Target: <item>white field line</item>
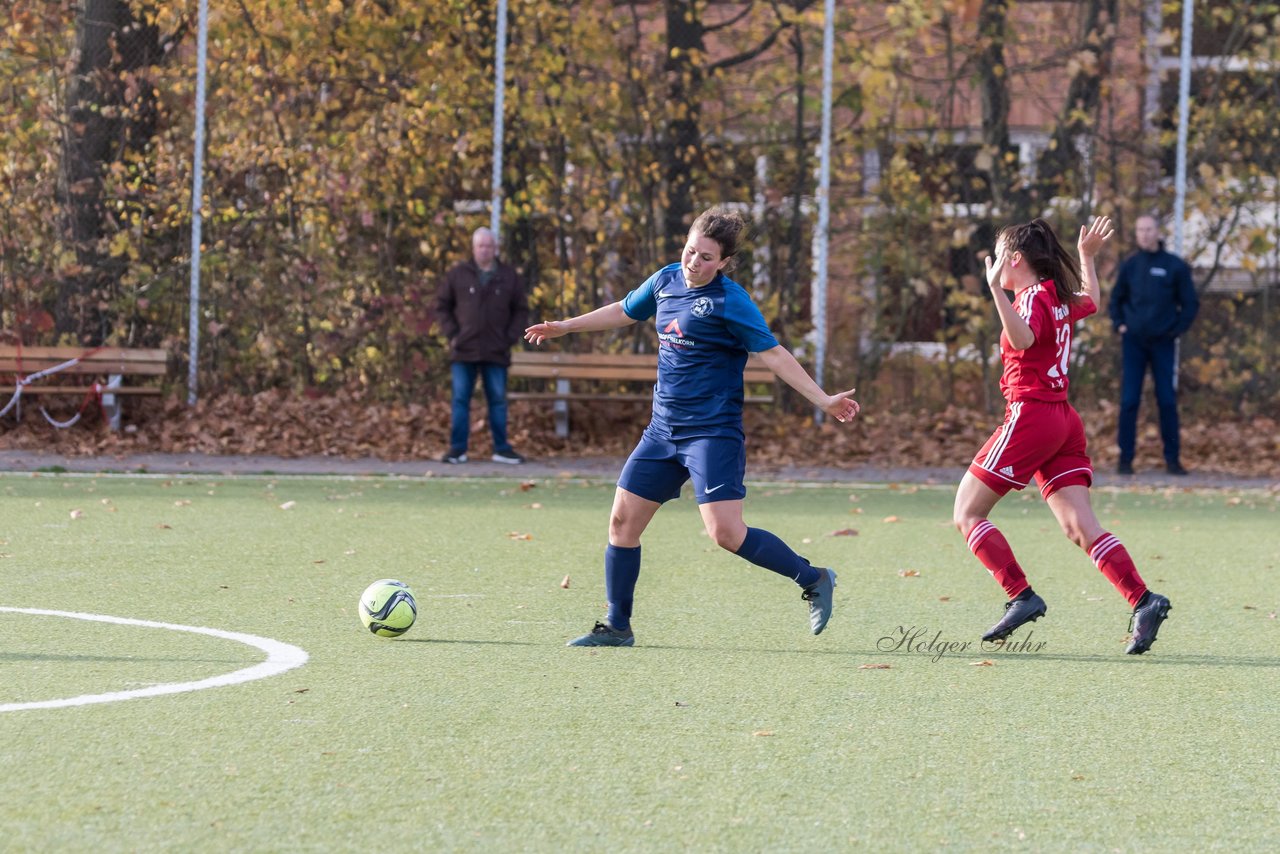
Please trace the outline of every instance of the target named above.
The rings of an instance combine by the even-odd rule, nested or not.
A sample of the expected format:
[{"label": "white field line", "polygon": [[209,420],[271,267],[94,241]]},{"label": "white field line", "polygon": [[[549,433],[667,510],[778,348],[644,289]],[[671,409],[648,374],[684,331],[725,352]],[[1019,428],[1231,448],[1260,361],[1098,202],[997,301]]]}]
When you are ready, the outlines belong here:
[{"label": "white field line", "polygon": [[256,665],[225,674],[191,682],[161,684],[132,690],[86,695],[71,698],[19,703],[0,704],[0,712],[60,708],[118,701],[194,691],[243,683],[280,674],[305,664],[309,656],[305,650],[289,644],[252,635],[209,628],[148,621],[95,614],[0,606],[0,612],[59,617],[114,624],[195,633],[233,641],[252,646],[267,653],[267,660]]}]

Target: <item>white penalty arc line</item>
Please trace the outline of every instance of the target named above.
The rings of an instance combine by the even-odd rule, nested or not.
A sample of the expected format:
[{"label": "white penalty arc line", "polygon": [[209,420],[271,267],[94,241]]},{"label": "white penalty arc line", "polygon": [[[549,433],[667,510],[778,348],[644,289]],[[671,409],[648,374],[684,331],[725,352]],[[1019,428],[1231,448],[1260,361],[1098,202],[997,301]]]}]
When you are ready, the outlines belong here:
[{"label": "white penalty arc line", "polygon": [[195,633],[233,641],[252,646],[266,653],[267,660],[256,665],[229,673],[191,682],[161,684],[133,690],[84,695],[70,698],[20,703],[0,704],[0,712],[59,708],[111,702],[194,691],[243,683],[280,674],[305,664],[309,657],[307,652],[299,647],[263,637],[202,627],[157,622],[95,614],[0,606],[0,612],[59,617],[114,624]]}]

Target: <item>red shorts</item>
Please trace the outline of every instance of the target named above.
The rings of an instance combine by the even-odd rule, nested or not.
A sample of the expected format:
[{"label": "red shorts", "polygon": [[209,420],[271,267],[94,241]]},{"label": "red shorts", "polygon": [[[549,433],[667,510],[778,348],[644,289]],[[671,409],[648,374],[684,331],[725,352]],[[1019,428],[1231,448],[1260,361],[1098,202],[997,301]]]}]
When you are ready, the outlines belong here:
[{"label": "red shorts", "polygon": [[975,457],[968,470],[992,490],[1003,496],[1012,489],[1021,490],[1035,477],[1045,498],[1067,485],[1092,486],[1092,470],[1083,425],[1078,413],[1066,402],[1018,401],[1007,405],[1004,423],[995,431]]}]

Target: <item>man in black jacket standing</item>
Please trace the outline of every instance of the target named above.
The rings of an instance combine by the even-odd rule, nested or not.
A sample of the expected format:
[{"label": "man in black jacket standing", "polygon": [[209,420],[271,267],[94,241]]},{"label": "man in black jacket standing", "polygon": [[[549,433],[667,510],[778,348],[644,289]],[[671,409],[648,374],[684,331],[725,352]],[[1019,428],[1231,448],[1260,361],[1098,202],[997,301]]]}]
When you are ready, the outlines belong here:
[{"label": "man in black jacket standing", "polygon": [[1188,263],[1164,249],[1156,220],[1150,216],[1142,216],[1135,222],[1135,235],[1139,250],[1121,264],[1109,305],[1109,312],[1115,329],[1122,337],[1123,372],[1118,434],[1119,457],[1118,474],[1133,474],[1137,420],[1146,368],[1150,366],[1154,383],[1167,472],[1184,476],[1187,472],[1181,463],[1177,397],[1178,338],[1189,329],[1198,312],[1199,302]]},{"label": "man in black jacket standing", "polygon": [[483,383],[488,410],[488,419],[493,441],[492,461],[510,464],[521,464],[525,459],[510,445],[507,434],[507,375],[512,347],[523,335],[528,319],[527,300],[523,282],[512,267],[497,260],[496,238],[489,228],[478,228],[472,236],[472,260],[458,264],[449,271],[438,289],[436,307],[441,330],[449,342],[452,373],[452,403],[450,448],[441,461],[454,464],[467,462],[471,400],[478,375]]}]

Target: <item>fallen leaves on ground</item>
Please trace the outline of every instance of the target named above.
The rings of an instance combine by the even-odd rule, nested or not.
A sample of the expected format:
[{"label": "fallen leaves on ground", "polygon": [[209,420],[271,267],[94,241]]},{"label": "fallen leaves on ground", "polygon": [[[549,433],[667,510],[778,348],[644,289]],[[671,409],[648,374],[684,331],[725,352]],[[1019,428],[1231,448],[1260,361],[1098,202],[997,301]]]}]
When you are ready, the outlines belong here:
[{"label": "fallen leaves on ground", "polygon": [[[93,411],[71,428],[60,431],[47,423],[37,410],[29,409],[17,425],[11,415],[0,421],[0,449],[39,451],[70,456],[104,456],[150,453],[182,454],[373,457],[390,461],[437,460],[449,444],[450,404],[447,388],[428,402],[387,402],[351,389],[307,395],[284,389],[269,389],[252,394],[212,393],[190,407],[181,393],[165,399],[129,399],[124,416],[125,430],[113,434]],[[854,422],[814,424],[810,412],[788,413],[771,406],[751,406],[743,413],[751,465],[853,467],[871,464],[887,468],[963,467],[1001,421],[1001,413],[951,406],[938,413],[883,403],[866,409]],[[650,416],[648,403],[626,401],[572,402],[572,435],[556,437],[551,406],[535,401],[512,401],[508,434],[516,449],[530,458],[585,457],[625,457],[633,448]],[[1202,416],[1187,408],[1182,414],[1182,460],[1194,471],[1253,477],[1280,477],[1280,422],[1269,416],[1216,411]],[[1110,399],[1095,403],[1075,401],[1087,430],[1090,454],[1097,471],[1113,470],[1118,458],[1114,439],[1118,408]],[[1135,465],[1140,471],[1163,471],[1159,437],[1149,438],[1144,430]],[[477,459],[490,453],[487,429],[474,430],[472,440]]]}]

